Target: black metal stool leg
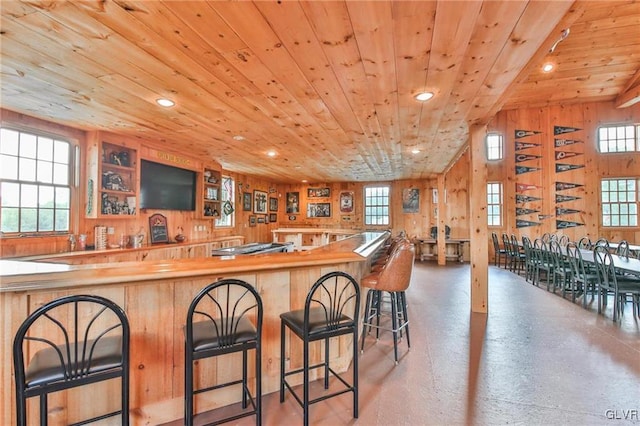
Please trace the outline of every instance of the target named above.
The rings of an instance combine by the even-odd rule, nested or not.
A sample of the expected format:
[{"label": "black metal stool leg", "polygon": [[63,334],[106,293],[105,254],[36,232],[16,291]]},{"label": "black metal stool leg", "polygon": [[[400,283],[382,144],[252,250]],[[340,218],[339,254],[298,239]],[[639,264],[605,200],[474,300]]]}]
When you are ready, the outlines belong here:
[{"label": "black metal stool leg", "polygon": [[285,377],[285,325],[283,321],[281,321],[281,337],[280,341],[281,345],[280,362],[280,403],[284,403]]},{"label": "black metal stool leg", "polygon": [[394,355],[395,363],[398,364],[398,351],[397,347],[398,343],[397,317],[397,312],[396,293],[394,292],[390,292],[391,301],[392,317],[392,329],[394,348]]},{"label": "black metal stool leg", "polygon": [[405,324],[407,342],[409,349],[410,347],[409,324],[406,299],[406,294],[404,291],[400,293],[402,304],[403,320],[403,324]]}]

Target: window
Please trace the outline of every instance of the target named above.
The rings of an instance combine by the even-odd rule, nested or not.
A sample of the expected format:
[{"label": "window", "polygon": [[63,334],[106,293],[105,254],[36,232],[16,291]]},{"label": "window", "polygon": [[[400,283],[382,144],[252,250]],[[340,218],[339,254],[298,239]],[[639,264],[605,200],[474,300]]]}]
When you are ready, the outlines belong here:
[{"label": "window", "polygon": [[486,137],[487,160],[501,160],[503,157],[503,135],[495,133],[490,133]]},{"label": "window", "polygon": [[622,178],[620,179],[602,179],[601,184],[602,218],[602,225],[605,227],[615,227],[638,226],[638,188],[637,179],[633,178]]},{"label": "window", "polygon": [[228,201],[235,210],[235,205],[234,201],[235,199],[234,182],[232,178],[223,176],[221,180],[221,207],[220,218],[216,219],[216,227],[230,227],[234,226],[234,213],[232,212],[228,214],[225,213],[225,206]]},{"label": "window", "polygon": [[389,225],[389,186],[372,186],[370,187],[365,187],[364,213],[365,215],[365,225]]},{"label": "window", "polygon": [[501,226],[501,216],[503,200],[503,187],[502,183],[496,182],[487,182],[487,208],[488,226]]},{"label": "window", "polygon": [[627,152],[640,150],[640,125],[615,125],[613,126],[603,126],[598,129],[598,141],[599,151],[603,153]]},{"label": "window", "polygon": [[70,224],[71,186],[71,146],[69,142],[48,137],[5,128],[0,128],[0,230],[4,233],[29,233],[68,232]]}]

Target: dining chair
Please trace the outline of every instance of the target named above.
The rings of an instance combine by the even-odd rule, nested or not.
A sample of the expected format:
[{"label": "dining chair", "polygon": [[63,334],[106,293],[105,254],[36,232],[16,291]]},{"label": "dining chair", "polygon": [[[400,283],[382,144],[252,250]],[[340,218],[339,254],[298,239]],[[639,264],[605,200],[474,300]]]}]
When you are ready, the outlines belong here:
[{"label": "dining chair", "polygon": [[501,266],[501,258],[504,258],[505,262],[505,268],[506,270],[507,254],[505,248],[501,248],[499,242],[497,234],[494,232],[492,232],[492,239],[494,250],[495,255],[494,256],[494,266]]},{"label": "dining chair", "polygon": [[572,276],[571,268],[562,250],[562,247],[559,241],[552,240],[549,244],[549,257],[552,262],[553,268],[553,292],[555,293],[557,288],[561,288],[562,296],[565,297],[568,288],[571,289],[570,283]]},{"label": "dining chair", "polygon": [[540,238],[534,239],[534,253],[536,257],[535,268],[535,274],[534,283],[539,286],[541,278],[541,271],[545,274],[547,290],[550,290],[553,277],[553,270],[554,266],[549,254],[548,245]]},{"label": "dining chair", "polygon": [[524,260],[525,270],[525,281],[529,282],[529,280],[533,281],[534,274],[535,268],[535,262],[536,262],[531,241],[529,237],[525,236],[522,236],[522,245],[524,250],[525,262]]},{"label": "dining chair", "polygon": [[617,276],[615,267],[612,255],[605,246],[601,245],[594,248],[594,258],[599,281],[598,302],[598,313],[602,313],[603,308],[607,306],[607,300],[609,295],[613,295],[613,321],[616,322],[624,310],[624,306],[627,300],[627,295],[631,296],[632,300],[634,315],[640,316],[640,283],[636,280],[627,280],[622,277]]},{"label": "dining chair", "polygon": [[582,303],[585,310],[587,306],[587,294],[591,294],[591,301],[595,297],[599,281],[597,274],[593,271],[587,268],[584,261],[583,261],[581,249],[574,243],[569,243],[566,248],[567,252],[567,256],[573,273],[572,275],[573,295],[572,299],[575,303],[576,293],[581,292],[583,299]]},{"label": "dining chair", "polygon": [[521,270],[524,270],[525,260],[526,262],[526,257],[523,248],[521,247],[515,234],[512,234],[510,238],[510,243],[511,255],[513,259],[513,271],[519,274]]},{"label": "dining chair", "polygon": [[592,243],[588,236],[582,236],[578,242],[577,247],[580,249],[584,249],[591,250],[592,248]]}]

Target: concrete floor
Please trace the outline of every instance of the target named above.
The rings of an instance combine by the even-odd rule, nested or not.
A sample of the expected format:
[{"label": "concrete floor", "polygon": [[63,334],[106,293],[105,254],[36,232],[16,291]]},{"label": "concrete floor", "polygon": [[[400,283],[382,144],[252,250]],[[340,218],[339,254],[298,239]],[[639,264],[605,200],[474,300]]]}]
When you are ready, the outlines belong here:
[{"label": "concrete floor", "polygon": [[[310,411],[311,425],[495,425],[499,424],[560,425],[640,424],[640,320],[633,317],[630,304],[619,324],[611,322],[611,302],[605,315],[596,314],[597,302],[591,303],[588,309],[525,282],[524,278],[491,266],[489,274],[489,316],[470,313],[469,264],[440,267],[431,262],[416,262],[411,286],[407,293],[412,348],[407,352],[406,341],[401,342],[399,365],[394,366],[391,334],[383,334],[377,342],[371,336],[367,339],[364,353],[360,357],[360,417],[352,419],[351,393],[315,404]],[[297,425],[302,423],[302,410],[289,394],[281,405],[277,393],[264,397],[263,425]],[[256,417],[249,417],[230,424],[253,425]],[[206,413],[198,421],[211,420]]]}]

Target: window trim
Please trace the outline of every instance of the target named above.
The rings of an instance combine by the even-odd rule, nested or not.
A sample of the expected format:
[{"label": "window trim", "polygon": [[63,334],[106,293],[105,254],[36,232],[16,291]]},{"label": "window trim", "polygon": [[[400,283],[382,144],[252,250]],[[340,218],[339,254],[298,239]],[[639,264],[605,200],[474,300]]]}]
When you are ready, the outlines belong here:
[{"label": "window trim", "polygon": [[[640,177],[636,176],[620,176],[618,177],[600,177],[599,182],[598,194],[599,198],[599,224],[601,228],[612,229],[622,229],[637,228],[640,224]],[[604,225],[604,204],[602,194],[602,185],[603,181],[618,181],[621,180],[635,180],[636,184],[635,204],[636,206],[636,225]],[[634,204],[634,202],[622,202],[625,204]],[[611,202],[607,202],[607,204],[612,204]],[[615,203],[619,205],[620,201]]]},{"label": "window trim", "polygon": [[[487,181],[487,198],[486,202],[487,208],[487,226],[491,228],[499,228],[503,227],[504,223],[504,183],[501,181]],[[499,220],[500,223],[497,225],[493,224],[489,224],[489,217],[495,217],[495,215],[489,215],[489,207],[497,204],[490,204],[488,199],[490,194],[488,188],[490,184],[495,184],[499,185],[500,193],[500,200],[498,205],[500,209]]]},{"label": "window trim", "polygon": [[[363,186],[362,193],[363,207],[362,214],[363,222],[364,226],[368,227],[381,228],[389,228],[392,223],[392,186],[387,183],[382,183],[378,184],[372,183],[367,185]],[[388,210],[388,216],[387,214],[388,224],[368,224],[366,210],[368,205],[366,201],[367,191],[368,188],[388,188],[388,202],[387,206]]]},{"label": "window trim", "polygon": [[234,228],[236,224],[236,216],[237,208],[236,210],[237,202],[235,198],[237,190],[236,184],[236,180],[232,177],[228,175],[222,175],[220,183],[220,219],[224,213],[223,214],[223,209],[225,201],[222,197],[222,193],[223,183],[225,179],[231,180],[232,184],[232,192],[230,200],[234,209],[230,216],[231,216],[231,220],[229,225],[221,225],[218,223],[219,219],[217,217],[215,220],[215,228],[227,229]]},{"label": "window trim", "polygon": [[[0,232],[1,237],[5,239],[28,237],[37,238],[65,237],[69,235],[76,234],[79,227],[79,221],[82,213],[80,208],[81,204],[81,166],[86,163],[85,152],[81,148],[79,140],[72,135],[49,130],[48,126],[27,126],[21,123],[16,123],[8,121],[0,123],[0,128],[18,132],[31,134],[37,137],[48,138],[65,142],[69,144],[69,182],[67,186],[70,192],[69,215],[69,231],[36,231],[14,232]],[[39,185],[43,183],[35,181],[34,184]],[[17,180],[15,182],[29,182]]]},{"label": "window trim", "polygon": [[[485,137],[485,154],[488,161],[500,161],[504,160],[504,151],[505,147],[504,140],[504,135],[499,132],[488,132]],[[489,137],[494,136],[499,137],[499,158],[490,158]]]},{"label": "window trim", "polygon": [[[595,142],[596,146],[596,150],[599,154],[608,155],[623,154],[632,153],[636,153],[640,152],[640,123],[608,123],[596,126]],[[604,151],[601,149],[600,134],[601,129],[606,128],[611,128],[626,127],[631,125],[635,130],[635,145],[634,150],[610,151]]]}]

